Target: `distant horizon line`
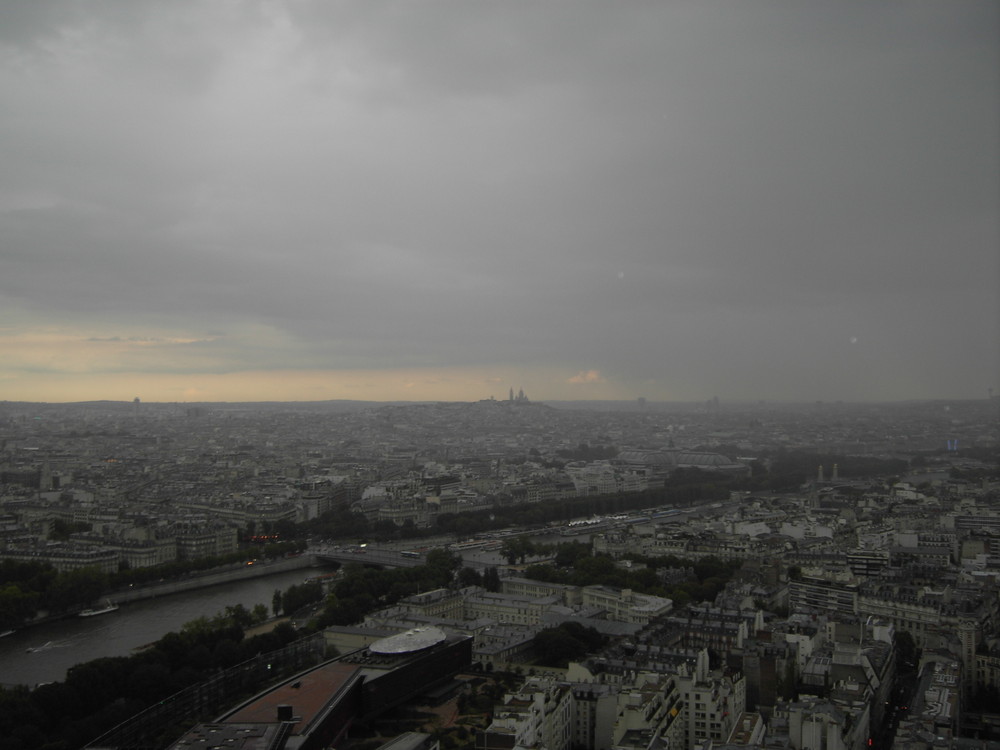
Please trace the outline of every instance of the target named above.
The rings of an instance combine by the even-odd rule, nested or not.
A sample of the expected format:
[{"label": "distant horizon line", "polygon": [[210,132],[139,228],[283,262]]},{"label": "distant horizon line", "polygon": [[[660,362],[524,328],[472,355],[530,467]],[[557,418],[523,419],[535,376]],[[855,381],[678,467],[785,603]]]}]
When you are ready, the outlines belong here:
[{"label": "distant horizon line", "polygon": [[362,399],[276,400],[229,401],[225,400],[187,401],[144,401],[136,397],[132,399],[99,399],[64,401],[37,401],[0,399],[0,404],[78,405],[99,404],[113,404],[132,405],[137,403],[150,405],[261,404],[319,404],[342,403],[401,404],[471,404],[487,402],[526,404],[573,403],[605,403],[638,405],[641,400],[645,405],[662,404],[703,405],[707,403],[721,404],[747,404],[751,405],[772,404],[796,405],[837,404],[887,404],[953,402],[980,402],[1000,401],[1000,395],[981,397],[940,397],[885,399],[814,399],[782,400],[762,398],[758,399],[737,398],[728,400],[714,397],[689,400],[657,400],[644,397],[629,399],[534,399],[512,400],[505,398],[485,398],[473,400],[411,399],[388,399],[384,400]]}]

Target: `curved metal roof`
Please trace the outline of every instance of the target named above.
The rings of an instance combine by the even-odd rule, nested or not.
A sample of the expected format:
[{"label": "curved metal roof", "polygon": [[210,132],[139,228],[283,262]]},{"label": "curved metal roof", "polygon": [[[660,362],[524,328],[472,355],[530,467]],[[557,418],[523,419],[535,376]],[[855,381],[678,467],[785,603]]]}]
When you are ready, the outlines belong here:
[{"label": "curved metal roof", "polygon": [[437,627],[422,627],[412,629],[402,633],[378,640],[370,645],[369,649],[372,653],[383,654],[403,654],[423,650],[444,641],[447,637],[446,633]]}]

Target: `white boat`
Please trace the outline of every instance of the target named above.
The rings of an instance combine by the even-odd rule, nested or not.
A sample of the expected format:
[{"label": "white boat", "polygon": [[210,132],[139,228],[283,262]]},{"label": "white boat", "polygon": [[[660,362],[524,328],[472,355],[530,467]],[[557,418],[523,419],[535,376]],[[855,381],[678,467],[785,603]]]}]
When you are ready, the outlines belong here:
[{"label": "white boat", "polygon": [[114,604],[110,600],[106,600],[106,605],[101,608],[90,608],[82,610],[78,614],[79,617],[92,617],[112,612],[118,610],[118,605]]}]

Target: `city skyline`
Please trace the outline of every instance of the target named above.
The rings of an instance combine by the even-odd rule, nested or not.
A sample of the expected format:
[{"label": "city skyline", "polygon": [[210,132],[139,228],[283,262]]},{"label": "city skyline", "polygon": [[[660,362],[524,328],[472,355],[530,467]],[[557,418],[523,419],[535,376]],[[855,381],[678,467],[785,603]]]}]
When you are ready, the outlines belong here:
[{"label": "city skyline", "polygon": [[0,8],[0,154],[0,400],[11,401],[473,401],[521,390],[533,400],[765,401],[882,401],[985,398],[1000,387],[1000,7],[988,1],[807,5],[760,1],[659,4],[259,3],[55,2]]}]

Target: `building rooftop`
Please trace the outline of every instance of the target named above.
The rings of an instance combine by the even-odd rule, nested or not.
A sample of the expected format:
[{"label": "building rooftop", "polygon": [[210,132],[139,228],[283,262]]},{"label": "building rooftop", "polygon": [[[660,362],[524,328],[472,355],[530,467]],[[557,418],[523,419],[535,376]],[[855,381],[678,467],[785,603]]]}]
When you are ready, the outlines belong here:
[{"label": "building rooftop", "polygon": [[302,734],[321,717],[329,706],[335,702],[344,689],[360,676],[361,666],[337,661],[322,665],[236,708],[218,720],[231,724],[273,723],[279,721],[279,706],[291,706],[291,734]]},{"label": "building rooftop", "polygon": [[442,642],[447,639],[447,634],[439,628],[433,627],[419,627],[382,639],[371,644],[369,650],[376,654],[404,654],[422,650]]},{"label": "building rooftop", "polygon": [[279,724],[203,724],[199,725],[170,746],[170,750],[185,750],[192,747],[207,748],[223,746],[230,750],[269,750],[279,745],[288,732],[287,726]]}]

